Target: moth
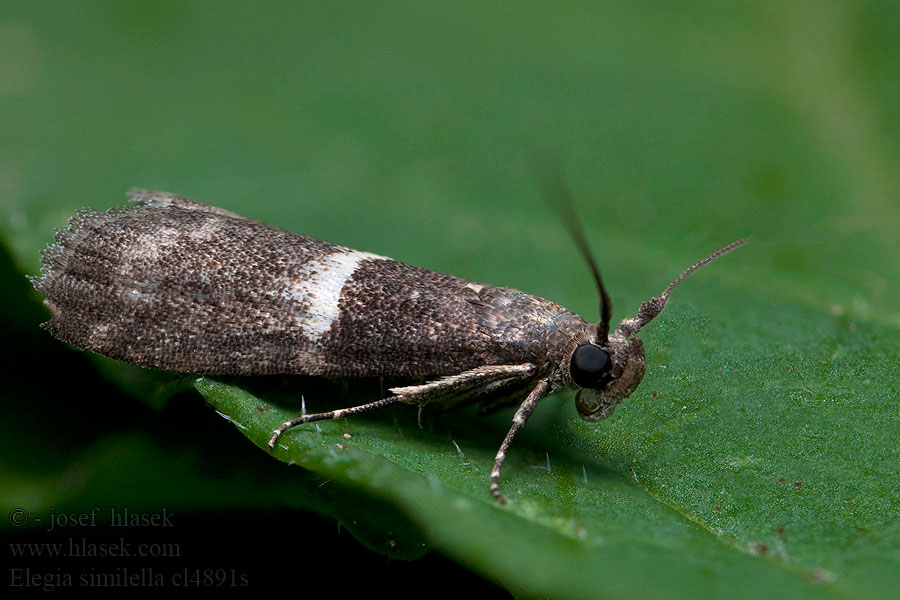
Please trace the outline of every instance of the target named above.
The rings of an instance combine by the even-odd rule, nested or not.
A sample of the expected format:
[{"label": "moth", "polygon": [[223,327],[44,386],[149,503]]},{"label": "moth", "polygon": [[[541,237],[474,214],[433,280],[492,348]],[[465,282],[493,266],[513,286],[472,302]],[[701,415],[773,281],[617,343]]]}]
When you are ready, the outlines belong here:
[{"label": "moth", "polygon": [[314,421],[343,418],[399,403],[445,407],[472,401],[487,409],[510,399],[518,404],[511,426],[499,448],[490,477],[490,493],[499,503],[506,503],[499,486],[502,464],[514,438],[541,400],[556,389],[575,388],[578,415],[590,421],[606,418],[639,385],[645,370],[644,348],[637,333],[663,310],[672,290],[690,273],[747,242],[739,239],[683,271],[660,295],[642,303],[634,317],[624,319],[610,332],[611,303],[579,226],[569,225],[595,277],[600,294],[601,322],[593,324],[553,302],[511,288],[486,285],[281,230],[222,209],[163,192],[131,190],[131,205],[101,212],[85,209],[74,216],[43,254],[42,274],[31,279],[53,317],[41,325],[57,337],[79,348],[145,367],[211,375],[297,374],[341,378],[382,376],[418,378],[427,383],[390,388],[391,395],[368,404],[301,416],[279,426],[270,438],[270,449],[288,429]]}]

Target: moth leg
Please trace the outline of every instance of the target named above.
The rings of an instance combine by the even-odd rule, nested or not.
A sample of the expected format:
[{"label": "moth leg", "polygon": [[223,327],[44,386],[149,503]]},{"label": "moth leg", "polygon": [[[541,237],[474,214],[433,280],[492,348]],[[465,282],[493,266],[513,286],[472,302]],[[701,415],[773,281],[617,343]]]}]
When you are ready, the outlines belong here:
[{"label": "moth leg", "polygon": [[279,436],[289,429],[302,424],[323,420],[338,419],[382,408],[403,401],[400,396],[391,396],[373,402],[357,406],[325,412],[304,415],[284,423],[274,430],[273,434],[268,443],[268,448],[274,448],[276,442]]},{"label": "moth leg", "polygon": [[482,366],[454,375],[446,376],[434,381],[419,385],[391,388],[390,391],[400,397],[407,403],[421,403],[441,397],[462,393],[502,380],[516,381],[528,378],[536,372],[536,366],[530,363],[513,365],[504,365]]},{"label": "moth leg", "polygon": [[[479,403],[482,397],[501,392],[505,392],[510,396],[515,393],[509,390],[521,388],[523,381],[529,391],[533,385],[530,381],[517,378],[509,378],[490,382],[481,386],[440,398],[440,410],[446,412],[471,403]],[[423,416],[430,403],[439,399],[422,402],[418,405],[419,409],[418,422],[420,429],[423,427],[422,422]],[[507,406],[522,399],[523,393],[517,393],[514,402],[506,402]],[[480,416],[484,414],[480,407],[476,413]]]},{"label": "moth leg", "polygon": [[549,392],[550,388],[549,380],[545,379],[540,381],[524,400],[515,413],[512,425],[501,445],[495,457],[495,463],[491,475],[490,491],[495,500],[502,504],[506,504],[506,500],[500,491],[499,480],[503,461],[514,437],[530,416],[540,400],[544,398]]},{"label": "moth leg", "polygon": [[534,373],[536,367],[530,363],[512,365],[481,366],[458,374],[445,377],[419,385],[391,388],[391,392],[404,398],[405,403],[419,403],[418,424],[422,429],[422,417],[425,406],[431,401],[452,396],[461,399],[468,395],[480,393],[482,389],[492,386],[505,386],[529,377]]},{"label": "moth leg", "polygon": [[[480,390],[477,399],[478,403],[477,416],[484,416],[492,414],[502,409],[512,405],[517,405],[521,403],[523,397],[527,395],[533,388],[534,382],[518,382],[518,385],[508,383],[505,385],[499,386],[491,384]],[[502,384],[506,382],[496,382]]]},{"label": "moth leg", "polygon": [[321,420],[338,419],[378,409],[401,402],[408,403],[423,403],[435,398],[465,391],[501,379],[521,379],[531,376],[537,368],[531,363],[516,365],[503,365],[478,367],[464,372],[420,385],[391,388],[390,390],[394,395],[367,404],[327,412],[304,415],[284,423],[275,429],[268,444],[268,448],[273,448],[279,436],[287,430],[299,425]]}]

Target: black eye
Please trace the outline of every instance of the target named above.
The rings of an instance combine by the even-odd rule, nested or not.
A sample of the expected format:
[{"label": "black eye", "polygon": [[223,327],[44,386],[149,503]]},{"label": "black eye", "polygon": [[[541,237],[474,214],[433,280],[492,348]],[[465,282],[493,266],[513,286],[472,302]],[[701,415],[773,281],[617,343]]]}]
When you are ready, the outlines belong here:
[{"label": "black eye", "polygon": [[578,346],[573,353],[570,368],[570,374],[573,381],[580,387],[598,389],[602,388],[611,378],[609,374],[612,364],[609,354],[600,347],[590,343],[585,343]]}]

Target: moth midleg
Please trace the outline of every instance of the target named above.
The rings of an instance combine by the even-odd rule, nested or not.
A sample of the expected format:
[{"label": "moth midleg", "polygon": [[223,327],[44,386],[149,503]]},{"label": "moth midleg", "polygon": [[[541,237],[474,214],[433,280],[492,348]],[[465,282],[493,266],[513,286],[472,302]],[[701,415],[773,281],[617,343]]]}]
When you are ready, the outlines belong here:
[{"label": "moth midleg", "polygon": [[[392,388],[392,392],[403,397],[406,403],[418,403],[419,409],[417,418],[419,427],[422,428],[422,419],[425,408],[430,402],[439,401],[445,409],[465,400],[467,396],[477,395],[483,390],[492,386],[508,386],[531,376],[537,368],[531,363],[513,365],[482,366],[459,374],[446,377],[420,385]],[[451,397],[455,402],[450,401]]]},{"label": "moth midleg", "polygon": [[338,419],[379,409],[403,401],[402,397],[396,396],[391,396],[373,402],[357,406],[325,412],[304,415],[284,423],[274,430],[273,434],[268,443],[268,448],[273,448],[279,436],[289,429],[302,424],[323,420]]},{"label": "moth midleg", "polygon": [[522,364],[481,366],[455,375],[446,376],[420,385],[390,388],[391,392],[402,397],[406,403],[420,403],[442,397],[463,393],[501,380],[516,381],[532,376],[536,370],[535,364],[527,363]]},{"label": "moth midleg", "polygon": [[496,455],[495,462],[491,475],[490,491],[493,497],[501,504],[505,504],[506,500],[500,491],[499,480],[503,461],[514,437],[530,416],[540,400],[548,394],[550,389],[550,381],[544,378],[533,389],[518,408],[513,418],[513,422]]},{"label": "moth midleg", "polygon": [[302,424],[323,420],[338,419],[375,410],[398,403],[425,403],[431,400],[475,388],[500,380],[518,381],[531,376],[537,369],[531,362],[517,365],[504,365],[484,366],[419,385],[391,388],[390,390],[394,395],[369,403],[353,407],[301,416],[286,422],[275,429],[268,444],[268,448],[273,448],[279,436],[289,429]]},{"label": "moth midleg", "polygon": [[520,403],[522,398],[533,388],[534,380],[530,377],[525,379],[519,377],[502,379],[448,396],[427,401],[419,404],[420,412],[434,403],[440,402],[439,410],[446,412],[465,405],[478,404],[477,416],[483,416],[491,412],[484,409],[484,398],[490,398],[490,406],[493,411],[501,408]]},{"label": "moth midleg", "polygon": [[508,406],[521,403],[521,399],[529,393],[533,388],[534,384],[526,381],[524,386],[521,381],[517,385],[510,385],[511,382],[496,382],[496,384],[491,384],[479,390],[476,399],[478,402],[477,416],[484,416],[492,414]]}]

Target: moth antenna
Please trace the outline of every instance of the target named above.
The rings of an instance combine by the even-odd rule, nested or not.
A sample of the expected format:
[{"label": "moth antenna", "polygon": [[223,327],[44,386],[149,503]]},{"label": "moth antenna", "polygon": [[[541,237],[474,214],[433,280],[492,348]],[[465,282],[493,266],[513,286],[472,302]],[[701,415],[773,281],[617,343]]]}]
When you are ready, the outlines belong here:
[{"label": "moth antenna", "polygon": [[535,172],[544,197],[572,237],[580,253],[589,266],[599,292],[600,321],[598,325],[599,340],[601,345],[607,345],[612,308],[611,300],[602,281],[599,269],[588,244],[583,228],[575,210],[572,196],[561,169],[556,161],[548,160],[535,161]]},{"label": "moth antenna", "polygon": [[629,333],[635,333],[661,313],[665,306],[672,290],[680,284],[684,279],[695,271],[727,253],[749,242],[751,238],[747,237],[729,244],[688,268],[666,287],[661,295],[642,303],[635,318],[623,321],[622,324]]}]

